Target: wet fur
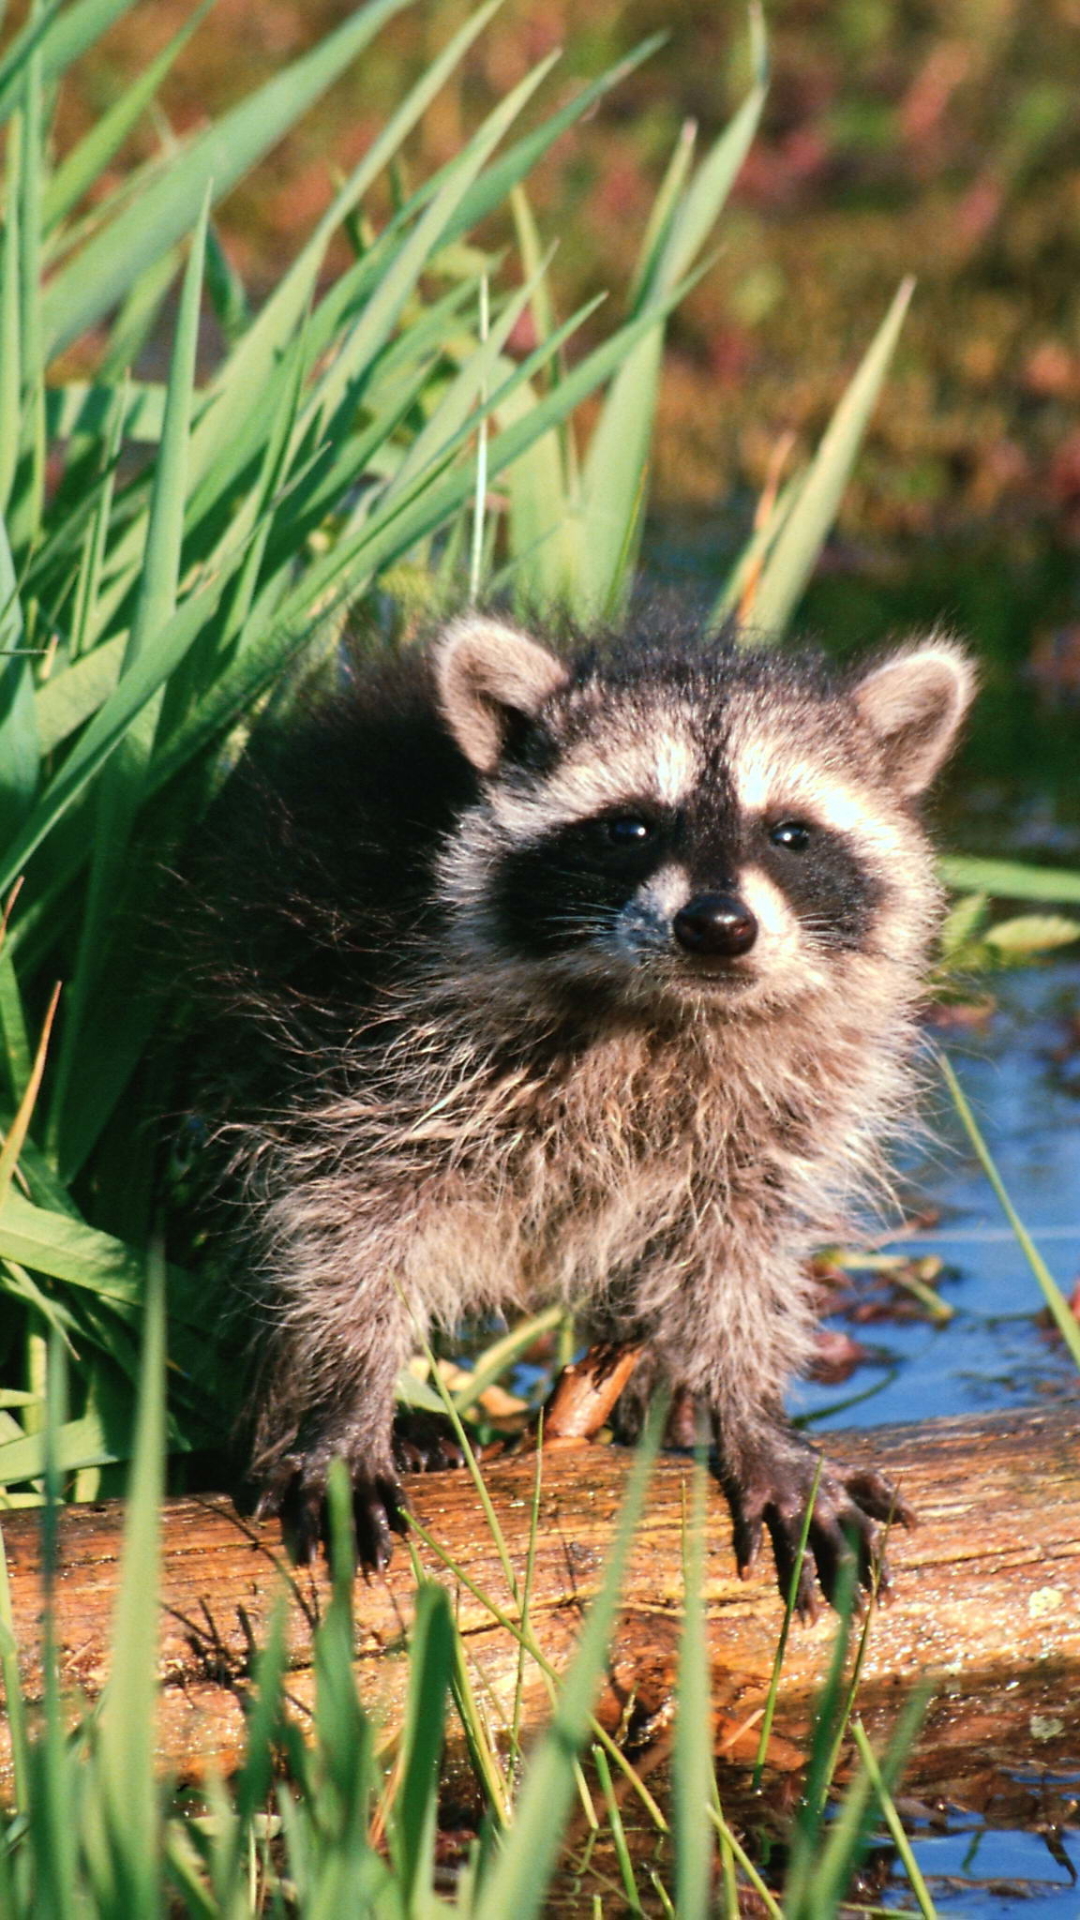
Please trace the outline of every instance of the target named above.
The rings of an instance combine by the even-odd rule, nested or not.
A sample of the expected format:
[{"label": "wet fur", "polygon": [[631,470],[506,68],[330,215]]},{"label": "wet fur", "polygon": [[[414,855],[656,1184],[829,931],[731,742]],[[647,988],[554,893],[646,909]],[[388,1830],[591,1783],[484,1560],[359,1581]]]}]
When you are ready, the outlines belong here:
[{"label": "wet fur", "polygon": [[[267,1509],[283,1509],[307,1549],[317,1537],[328,1460],[343,1453],[354,1476],[361,1557],[379,1565],[400,1522],[392,1425],[395,1376],[428,1326],[559,1297],[577,1306],[592,1337],[648,1342],[636,1401],[661,1380],[708,1408],[745,1564],[768,1526],[785,1575],[817,1460],[782,1420],[783,1388],[808,1357],[815,1310],[806,1257],[884,1180],[882,1148],[911,1112],[913,1019],[940,899],[914,801],[948,747],[970,693],[970,672],[956,648],[932,642],[919,665],[836,683],[817,660],[705,647],[690,631],[600,637],[577,647],[572,664],[494,621],[463,620],[433,654],[367,669],[304,730],[258,748],[222,812],[200,882],[209,932],[201,973],[223,1177],[241,1197],[238,1237],[262,1322],[252,1464]],[[543,954],[514,945],[498,905],[500,876],[555,829],[641,800],[651,781],[651,802],[702,824],[681,828],[688,859],[670,861],[618,923],[579,906]],[[736,864],[763,929],[734,989],[690,976],[663,917],[713,860]],[[830,820],[859,866],[851,904],[837,883],[829,921],[790,909],[755,821],[765,809]],[[864,1578],[892,1490],[825,1475],[813,1545],[827,1592],[844,1551],[841,1520],[857,1530]]]}]

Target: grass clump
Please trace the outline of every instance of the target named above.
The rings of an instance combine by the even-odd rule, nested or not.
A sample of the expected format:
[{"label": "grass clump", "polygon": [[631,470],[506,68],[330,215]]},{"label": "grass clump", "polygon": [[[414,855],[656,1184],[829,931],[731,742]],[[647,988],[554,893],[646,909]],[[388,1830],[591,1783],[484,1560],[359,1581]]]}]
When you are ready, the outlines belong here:
[{"label": "grass clump", "polygon": [[[14,1804],[0,1815],[0,1911],[13,1920],[44,1914],[130,1920],[189,1915],[195,1920],[246,1920],[260,1914],[314,1917],[350,1913],[413,1920],[448,1912],[468,1920],[529,1919],[566,1895],[566,1847],[585,1821],[586,1844],[567,1861],[574,1879],[599,1887],[600,1910],[677,1913],[682,1920],[738,1915],[745,1897],[774,1917],[838,1914],[853,1869],[867,1847],[878,1808],[891,1829],[899,1827],[890,1791],[914,1723],[910,1714],[884,1760],[877,1759],[857,1723],[851,1729],[864,1760],[828,1829],[820,1816],[851,1713],[845,1666],[850,1626],[843,1621],[814,1739],[811,1786],[781,1887],[772,1891],[720,1805],[712,1759],[712,1726],[702,1596],[705,1467],[697,1467],[686,1532],[685,1599],[674,1751],[675,1791],[670,1825],[628,1760],[592,1718],[631,1544],[642,1519],[665,1409],[653,1415],[631,1477],[603,1582],[555,1701],[551,1724],[523,1761],[515,1800],[492,1794],[467,1857],[451,1872],[436,1868],[441,1759],[452,1699],[474,1753],[488,1732],[458,1681],[466,1660],[445,1588],[418,1573],[408,1629],[409,1679],[401,1726],[377,1730],[359,1704],[353,1667],[355,1593],[349,1491],[343,1469],[330,1477],[333,1590],[314,1633],[315,1703],[303,1735],[289,1699],[284,1606],[279,1607],[254,1665],[244,1756],[229,1787],[211,1778],[196,1795],[176,1796],[154,1770],[157,1611],[160,1589],[159,1507],[164,1461],[164,1288],[160,1262],[150,1271],[138,1414],[109,1680],[100,1701],[70,1724],[46,1614],[45,1699],[32,1705],[21,1694],[6,1589],[0,1586],[0,1646],[14,1754]],[[634,1857],[612,1768],[635,1798],[652,1838]],[[596,1847],[610,1842],[619,1881],[590,1866]],[[523,1607],[519,1624],[485,1601],[536,1659]],[[50,1372],[62,1372],[62,1350],[54,1341]]]}]

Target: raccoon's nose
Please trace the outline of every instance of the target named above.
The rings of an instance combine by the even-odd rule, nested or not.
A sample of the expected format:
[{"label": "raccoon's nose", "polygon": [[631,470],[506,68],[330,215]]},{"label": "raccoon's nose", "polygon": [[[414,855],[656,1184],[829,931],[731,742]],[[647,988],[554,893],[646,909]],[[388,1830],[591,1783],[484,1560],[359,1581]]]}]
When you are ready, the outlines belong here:
[{"label": "raccoon's nose", "polygon": [[735,958],[749,951],[756,941],[758,925],[754,915],[735,893],[700,894],[675,914],[672,924],[676,939],[687,952],[704,957]]}]

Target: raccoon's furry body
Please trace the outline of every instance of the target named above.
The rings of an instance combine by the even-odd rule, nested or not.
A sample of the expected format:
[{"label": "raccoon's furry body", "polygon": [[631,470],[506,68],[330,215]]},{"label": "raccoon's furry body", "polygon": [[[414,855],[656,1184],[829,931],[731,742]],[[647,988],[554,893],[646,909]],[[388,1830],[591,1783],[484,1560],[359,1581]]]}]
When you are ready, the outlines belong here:
[{"label": "raccoon's furry body", "polygon": [[[818,1459],[783,1421],[783,1387],[807,1357],[814,1313],[806,1256],[881,1176],[880,1146],[910,1107],[911,1025],[939,898],[914,802],[947,753],[971,692],[970,669],[948,641],[908,648],[846,685],[830,680],[819,662],[702,644],[691,632],[609,641],[569,661],[494,619],[466,616],[429,653],[368,670],[298,738],[268,751],[238,783],[208,893],[224,900],[210,997],[231,1171],[240,1176],[249,1283],[265,1307],[253,1467],[267,1510],[283,1509],[306,1551],[317,1541],[327,1465],[342,1453],[353,1471],[361,1560],[381,1565],[400,1520],[392,1429],[394,1381],[422,1329],[481,1311],[565,1298],[595,1337],[647,1342],[637,1398],[661,1380],[708,1408],[744,1565],[768,1524],[786,1578]],[[860,1533],[865,1577],[875,1529],[896,1498],[883,1481],[824,1473],[811,1538],[822,1582],[831,1591],[847,1524]]]}]

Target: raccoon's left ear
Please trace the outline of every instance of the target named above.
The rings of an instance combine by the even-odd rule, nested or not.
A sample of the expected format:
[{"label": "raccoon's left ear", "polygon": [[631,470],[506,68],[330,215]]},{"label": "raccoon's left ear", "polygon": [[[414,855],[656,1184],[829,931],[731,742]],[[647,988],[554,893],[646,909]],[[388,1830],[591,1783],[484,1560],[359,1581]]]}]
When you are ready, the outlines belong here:
[{"label": "raccoon's left ear", "polygon": [[521,722],[534,719],[547,699],[568,680],[567,669],[559,659],[517,629],[485,616],[467,615],[454,622],[447,631],[436,656],[436,676],[441,707],[459,746],[480,773],[492,774]]},{"label": "raccoon's left ear", "polygon": [[902,794],[913,797],[928,788],[951,749],[976,687],[975,667],[962,649],[946,639],[934,638],[906,649],[870,670],[851,690],[860,714],[877,739],[888,777]]}]

